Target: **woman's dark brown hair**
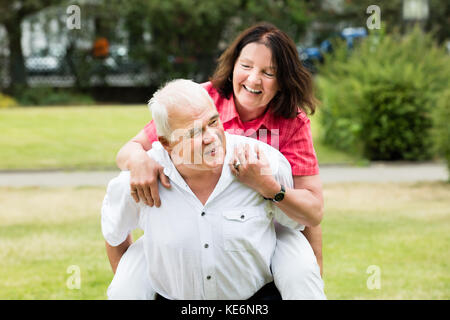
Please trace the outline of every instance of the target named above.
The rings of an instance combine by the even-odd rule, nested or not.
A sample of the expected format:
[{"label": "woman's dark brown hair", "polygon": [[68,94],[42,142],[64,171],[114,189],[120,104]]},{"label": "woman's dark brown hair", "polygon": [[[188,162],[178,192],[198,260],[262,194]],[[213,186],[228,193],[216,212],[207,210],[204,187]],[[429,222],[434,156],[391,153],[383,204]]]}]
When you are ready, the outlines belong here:
[{"label": "woman's dark brown hair", "polygon": [[279,91],[268,105],[275,116],[280,116],[286,118],[293,118],[297,116],[299,107],[307,114],[314,114],[316,107],[317,101],[314,96],[313,83],[311,75],[302,65],[294,42],[288,35],[271,24],[263,22],[255,25],[243,31],[218,59],[218,64],[212,78],[210,79],[213,85],[223,97],[228,99],[233,92],[232,76],[235,64],[243,48],[248,44],[253,42],[263,44],[271,50],[272,54],[273,63],[276,67],[276,75]]}]

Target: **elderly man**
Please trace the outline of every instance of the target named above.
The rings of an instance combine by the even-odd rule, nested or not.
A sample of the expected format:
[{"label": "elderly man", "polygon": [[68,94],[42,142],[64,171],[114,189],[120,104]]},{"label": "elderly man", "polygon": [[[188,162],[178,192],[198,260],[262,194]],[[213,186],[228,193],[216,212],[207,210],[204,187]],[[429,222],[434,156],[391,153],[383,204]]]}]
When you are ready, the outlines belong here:
[{"label": "elderly man", "polygon": [[[290,165],[283,155],[268,145],[253,139],[225,133],[214,104],[207,92],[198,84],[188,80],[174,80],[155,93],[149,104],[160,140],[154,143],[148,155],[161,164],[172,185],[171,189],[161,188],[160,195],[163,204],[158,208],[135,202],[130,194],[129,172],[123,172],[109,183],[102,207],[102,230],[110,252],[119,251],[133,229],[139,227],[144,230],[144,235],[127,249],[121,259],[108,292],[109,299],[154,299],[156,295],[168,299],[246,299],[261,297],[261,290],[274,280],[283,298],[292,299],[324,299],[323,284],[314,254],[305,237],[298,231],[303,229],[302,218],[295,215],[295,194],[287,191],[293,188]],[[309,281],[296,286],[296,265],[299,261],[310,265]],[[236,176],[240,174],[240,166],[245,167],[246,184],[240,182]],[[238,145],[244,145],[242,153],[233,152]],[[283,205],[290,209],[286,215],[281,209]]]}]

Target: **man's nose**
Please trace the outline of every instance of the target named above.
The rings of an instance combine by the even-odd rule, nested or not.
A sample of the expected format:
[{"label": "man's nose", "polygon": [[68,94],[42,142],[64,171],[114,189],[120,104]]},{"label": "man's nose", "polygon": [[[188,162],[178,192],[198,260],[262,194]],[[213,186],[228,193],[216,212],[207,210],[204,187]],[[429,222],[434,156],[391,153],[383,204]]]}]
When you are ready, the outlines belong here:
[{"label": "man's nose", "polygon": [[204,144],[208,144],[212,143],[215,139],[215,135],[213,134],[212,129],[208,128],[203,134],[203,142]]}]

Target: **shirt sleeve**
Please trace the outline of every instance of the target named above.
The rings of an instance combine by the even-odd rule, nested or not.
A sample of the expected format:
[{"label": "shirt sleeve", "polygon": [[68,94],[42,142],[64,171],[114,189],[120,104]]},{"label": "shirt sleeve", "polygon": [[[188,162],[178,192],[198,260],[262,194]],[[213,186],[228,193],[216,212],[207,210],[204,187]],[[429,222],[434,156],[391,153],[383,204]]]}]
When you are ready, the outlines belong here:
[{"label": "shirt sleeve", "polygon": [[157,137],[156,127],[154,123],[154,120],[151,120],[144,128],[144,132],[145,132],[150,143],[154,143],[152,142],[158,141],[158,135]]},{"label": "shirt sleeve", "polygon": [[107,188],[107,192],[104,198],[101,211],[101,222],[102,232],[105,239],[111,246],[117,246],[125,240],[130,232],[139,227],[141,227],[142,221],[140,221],[140,209],[141,205],[135,202],[130,193],[130,176],[129,171],[122,171],[118,176],[110,181]]},{"label": "shirt sleeve", "polygon": [[284,144],[280,146],[280,151],[288,160],[291,166],[293,175],[295,176],[314,175],[319,174],[319,167],[318,162],[314,148],[310,124],[310,121],[305,114],[300,114],[295,121],[298,125],[290,128],[286,133],[290,138],[284,140]]}]

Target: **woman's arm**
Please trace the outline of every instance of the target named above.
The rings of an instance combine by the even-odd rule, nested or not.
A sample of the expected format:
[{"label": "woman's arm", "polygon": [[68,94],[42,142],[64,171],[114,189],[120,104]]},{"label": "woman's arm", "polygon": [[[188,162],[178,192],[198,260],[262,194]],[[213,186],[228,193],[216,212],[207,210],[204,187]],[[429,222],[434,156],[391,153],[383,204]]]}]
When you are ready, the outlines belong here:
[{"label": "woman's arm", "polygon": [[[321,181],[319,175],[315,175],[311,176],[294,176],[294,189],[287,189],[284,198],[281,202],[275,204],[292,219],[301,223],[308,227],[315,227],[319,225],[323,216],[323,198]],[[261,190],[261,194],[266,197],[273,198],[275,194],[279,192],[281,187],[279,183],[274,183],[273,188],[269,185]]]},{"label": "woman's arm", "polygon": [[[319,175],[312,175],[308,176],[293,176],[293,189],[289,188],[286,191],[285,198],[280,202],[276,204],[281,210],[294,220],[306,226],[303,233],[309,242],[313,250],[320,268],[321,276],[323,272],[322,245],[322,230],[319,224],[323,216],[323,199],[322,184]],[[267,198],[272,198],[276,193],[280,191],[280,185],[272,175],[268,174],[261,174],[265,168],[270,170],[270,166],[267,159],[264,154],[259,152],[259,148],[255,145],[255,152],[258,156],[253,158],[248,145],[241,148],[236,148],[230,166],[231,171],[237,176],[240,181],[254,189]],[[233,162],[238,159],[242,163],[239,167],[239,173],[233,166]]]},{"label": "woman's arm", "polygon": [[131,160],[131,158],[143,158],[145,154],[148,158],[146,151],[151,150],[151,143],[148,139],[146,134],[144,130],[141,130],[138,134],[124,145],[119,151],[116,157],[116,163],[118,167],[122,170],[129,170],[129,163]]},{"label": "woman's arm", "polygon": [[118,153],[116,159],[116,163],[121,170],[130,170],[130,180],[131,190],[136,190],[136,193],[131,193],[136,202],[143,200],[147,205],[159,207],[161,204],[158,189],[158,181],[161,181],[162,185],[167,188],[170,188],[170,183],[168,178],[163,172],[163,167],[158,163],[147,155],[146,151],[151,149],[151,144],[144,130],[141,130],[138,134],[123,146]]},{"label": "woman's arm", "polygon": [[307,239],[311,246],[316,257],[316,259],[320,268],[320,273],[322,277],[323,275],[323,266],[322,245],[322,230],[321,225],[319,225],[315,227],[305,227],[305,228],[302,232],[303,234]]},{"label": "woman's arm", "polygon": [[[294,188],[290,188],[286,187],[284,199],[276,204],[285,214],[293,220],[308,227],[314,227],[320,224],[323,214],[323,204],[322,185],[319,175],[314,175],[310,176],[294,176]],[[270,172],[270,166],[269,161],[266,157],[263,152],[260,152],[259,147],[255,144],[255,153],[250,151],[250,147],[247,143],[246,145],[237,147],[234,151],[233,161],[238,159],[241,164],[239,167],[239,173],[231,164],[230,168],[240,181],[256,191],[266,198],[273,198],[281,189],[281,185]],[[269,172],[269,174],[265,174],[262,172]]]}]

